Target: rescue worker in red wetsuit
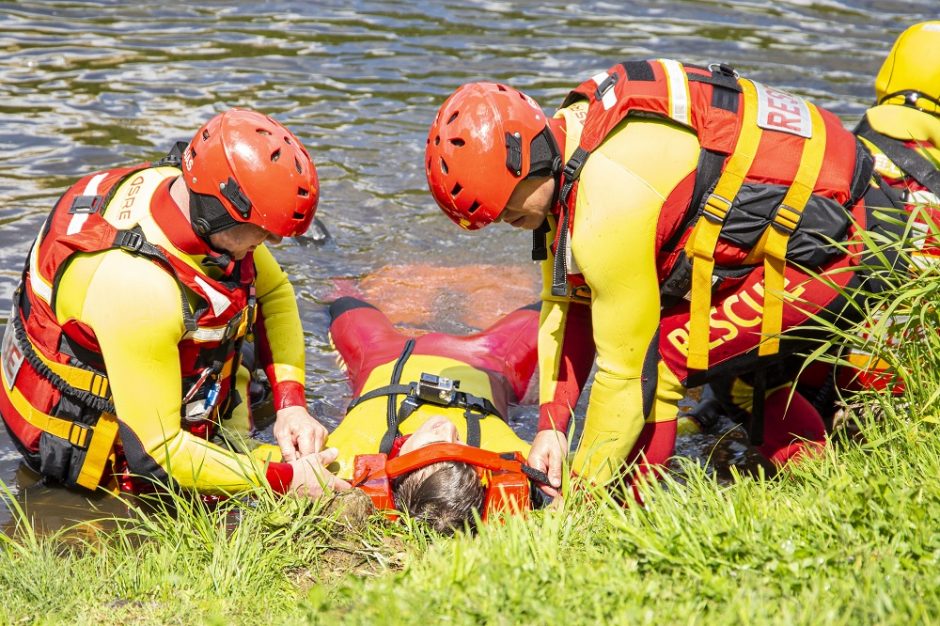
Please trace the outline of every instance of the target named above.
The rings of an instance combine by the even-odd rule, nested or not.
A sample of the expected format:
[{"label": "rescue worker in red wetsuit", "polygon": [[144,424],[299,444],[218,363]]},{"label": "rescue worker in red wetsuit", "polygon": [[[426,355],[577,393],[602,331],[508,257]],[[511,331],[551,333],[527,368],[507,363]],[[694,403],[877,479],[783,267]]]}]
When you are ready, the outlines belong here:
[{"label": "rescue worker in red wetsuit", "polygon": [[[910,216],[895,216],[909,221],[914,233],[913,242],[916,247],[910,251],[911,271],[918,271],[937,262],[940,250],[934,237],[940,204],[940,58],[940,21],[931,21],[909,27],[895,41],[875,80],[876,99],[854,131],[874,156],[875,170],[887,184],[897,190]],[[839,390],[851,392],[860,388],[882,389],[891,387],[900,392],[901,385],[890,373],[888,363],[853,345],[843,355],[846,364],[834,373],[832,366],[817,362],[800,376],[801,390],[827,418],[833,414]],[[728,406],[731,381],[721,381],[704,392],[702,402],[691,411],[694,422],[688,425],[693,430],[735,410]],[[680,430],[688,423],[680,421]]]},{"label": "rescue worker in red wetsuit", "polygon": [[[809,313],[838,314],[845,304],[835,288],[860,282],[855,272],[838,272],[853,265],[855,258],[828,244],[852,236],[853,222],[872,229],[866,207],[892,205],[871,178],[872,158],[836,117],[800,97],[743,78],[726,65],[698,67],[664,59],[625,62],[595,75],[575,89],[551,119],[529,96],[499,83],[464,84],[443,104],[429,132],[425,164],[431,193],[444,212],[464,229],[476,229],[498,220],[535,232],[533,257],[543,259],[543,300],[539,338],[541,422],[528,461],[559,484],[571,411],[595,359],[597,366],[583,436],[571,464],[575,472],[599,483],[618,475],[625,461],[643,460],[641,469],[664,462],[673,452],[678,402],[687,386],[700,385],[711,377],[743,374],[758,387],[747,396],[767,405],[764,434],[772,457],[799,438],[821,447],[825,432],[818,414],[803,400],[786,401],[790,388],[781,385],[796,372],[780,365],[803,344],[779,335],[807,320]],[[831,281],[814,280],[801,266],[831,274]]]},{"label": "rescue worker in red wetsuit", "polygon": [[[341,424],[329,435],[328,444],[339,450],[335,472],[341,479],[353,479],[356,457],[381,453],[392,459],[434,443],[457,443],[495,452],[529,454],[529,444],[517,436],[506,422],[508,404],[522,400],[536,366],[538,306],[517,309],[479,333],[461,336],[433,332],[413,339],[398,331],[381,311],[356,297],[341,297],[331,305],[330,337],[348,374],[354,398]],[[395,505],[445,533],[474,522],[474,512],[482,515],[485,489],[473,468],[466,462],[438,462],[419,469],[397,481],[394,491]]]},{"label": "rescue worker in red wetsuit", "polygon": [[[300,141],[283,125],[256,111],[233,109],[214,116],[198,130],[189,145],[180,142],[163,161],[89,174],[68,189],[52,210],[29,253],[3,339],[0,415],[29,466],[46,478],[65,486],[138,488],[141,481],[178,486],[208,494],[230,494],[266,484],[280,493],[292,489],[316,497],[324,487],[343,488],[348,486],[323,469],[336,455],[322,449],[328,432],[307,412],[304,387],[304,342],[293,288],[265,244],[304,233],[314,216],[320,191],[314,164]],[[272,388],[276,412],[274,432],[278,445],[236,451],[252,429],[248,403],[248,371],[238,363],[242,342],[252,338]]]}]

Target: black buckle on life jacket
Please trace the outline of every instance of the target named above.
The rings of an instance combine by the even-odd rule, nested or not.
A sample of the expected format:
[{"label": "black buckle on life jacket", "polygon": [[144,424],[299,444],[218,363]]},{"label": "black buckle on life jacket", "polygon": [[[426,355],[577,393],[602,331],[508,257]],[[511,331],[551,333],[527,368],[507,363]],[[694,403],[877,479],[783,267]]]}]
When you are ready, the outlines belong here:
[{"label": "black buckle on life jacket", "polygon": [[134,230],[130,230],[126,231],[121,231],[115,241],[116,246],[126,251],[134,253],[140,252],[146,240],[141,232]]},{"label": "black buckle on life jacket", "polygon": [[103,207],[104,201],[104,196],[98,195],[79,195],[74,198],[69,210],[69,214],[90,214],[97,213]]},{"label": "black buckle on life jacket", "polygon": [[577,179],[590,153],[578,146],[565,165],[562,172],[565,182],[569,183]]},{"label": "black buckle on life jacket", "polygon": [[702,213],[705,218],[709,221],[716,224],[722,224],[731,208],[733,203],[725,198],[714,193],[708,196]]},{"label": "black buckle on life jacket", "polygon": [[786,204],[780,204],[777,209],[772,222],[773,227],[788,236],[792,235],[798,227],[802,218],[802,214]]},{"label": "black buckle on life jacket", "polygon": [[68,438],[69,443],[82,450],[86,450],[91,439],[92,428],[91,429],[76,422],[72,422],[69,429]]}]

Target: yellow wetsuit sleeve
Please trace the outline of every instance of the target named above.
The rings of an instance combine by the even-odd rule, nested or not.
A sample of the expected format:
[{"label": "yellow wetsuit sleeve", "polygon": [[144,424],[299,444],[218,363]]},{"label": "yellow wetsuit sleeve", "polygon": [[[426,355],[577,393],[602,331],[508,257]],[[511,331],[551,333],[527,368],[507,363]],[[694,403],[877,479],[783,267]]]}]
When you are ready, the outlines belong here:
[{"label": "yellow wetsuit sleeve", "polygon": [[254,253],[256,273],[256,290],[259,306],[259,314],[256,326],[256,334],[259,362],[259,366],[263,367],[272,385],[276,410],[291,406],[305,406],[304,382],[305,378],[305,349],[303,331],[294,290],[286,274],[266,246],[259,246]]},{"label": "yellow wetsuit sleeve", "polygon": [[120,437],[131,472],[159,480],[170,478],[179,486],[204,492],[232,493],[265,483],[263,465],[249,456],[233,453],[182,430],[180,414],[182,381],[178,345],[184,333],[180,290],[172,277],[151,261],[115,250],[92,255],[80,255],[69,265],[60,282],[57,299],[57,316],[60,321],[74,319],[90,327],[97,337],[105,363],[119,424]]},{"label": "yellow wetsuit sleeve", "polygon": [[[633,120],[620,126],[590,158],[581,174],[571,251],[592,293],[591,306],[597,369],[585,420],[584,433],[571,465],[576,472],[600,483],[614,476],[636,443],[645,422],[641,378],[646,354],[652,350],[651,358],[658,358],[658,343],[654,341],[660,322],[660,303],[656,261],[656,230],[661,208],[672,189],[695,168],[700,148],[693,133],[666,122]],[[657,392],[647,420],[675,419],[682,387],[666,367],[657,367]]]}]

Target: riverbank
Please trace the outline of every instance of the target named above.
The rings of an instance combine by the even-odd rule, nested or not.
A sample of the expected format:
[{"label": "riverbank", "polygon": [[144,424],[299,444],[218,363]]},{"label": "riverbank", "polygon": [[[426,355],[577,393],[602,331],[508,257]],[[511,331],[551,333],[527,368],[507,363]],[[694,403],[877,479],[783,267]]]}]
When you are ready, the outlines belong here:
[{"label": "riverbank", "polygon": [[932,531],[940,515],[940,447],[936,416],[901,411],[891,402],[881,418],[860,417],[861,440],[840,441],[825,454],[771,480],[745,479],[720,487],[696,465],[688,464],[682,485],[671,478],[649,488],[646,507],[622,507],[599,494],[571,496],[563,508],[486,526],[476,538],[433,539],[420,529],[373,518],[361,524],[313,504],[260,497],[252,507],[225,506],[213,513],[193,505],[174,515],[158,512],[106,531],[92,524],[44,538],[25,531],[13,537],[0,536],[0,623],[392,623],[639,623],[896,624],[929,623],[940,614],[940,538]]}]

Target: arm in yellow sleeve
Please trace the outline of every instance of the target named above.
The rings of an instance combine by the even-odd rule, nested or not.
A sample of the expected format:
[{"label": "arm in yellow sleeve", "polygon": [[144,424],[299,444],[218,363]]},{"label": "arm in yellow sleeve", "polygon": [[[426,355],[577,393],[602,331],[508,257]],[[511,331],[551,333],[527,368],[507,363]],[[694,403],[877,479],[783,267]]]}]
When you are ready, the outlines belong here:
[{"label": "arm in yellow sleeve", "polygon": [[179,288],[171,276],[150,261],[117,250],[76,258],[64,274],[59,287],[57,314],[60,320],[78,319],[94,331],[102,351],[119,423],[120,438],[131,472],[160,481],[171,480],[182,487],[205,492],[237,492],[265,482],[264,466],[246,455],[235,454],[181,430],[181,377],[178,344],[184,332]]},{"label": "arm in yellow sleeve", "polygon": [[[600,483],[614,476],[636,443],[646,419],[656,420],[675,419],[682,388],[666,368],[658,365],[658,332],[660,320],[659,285],[656,266],[656,229],[662,205],[673,188],[695,168],[699,150],[694,134],[669,124],[652,121],[631,121],[620,128],[589,160],[582,173],[571,249],[592,293],[593,333],[597,351],[597,368],[585,421],[584,433],[572,463],[574,471]],[[647,389],[648,406],[644,407],[644,365],[654,373],[645,384],[657,383],[655,396]]]},{"label": "arm in yellow sleeve", "polygon": [[306,407],[304,383],[305,379],[305,349],[303,331],[294,290],[287,276],[266,246],[261,245],[254,251],[254,260],[257,274],[256,287],[259,306],[259,315],[255,330],[259,364],[263,367],[272,385],[276,410],[294,406]]}]

